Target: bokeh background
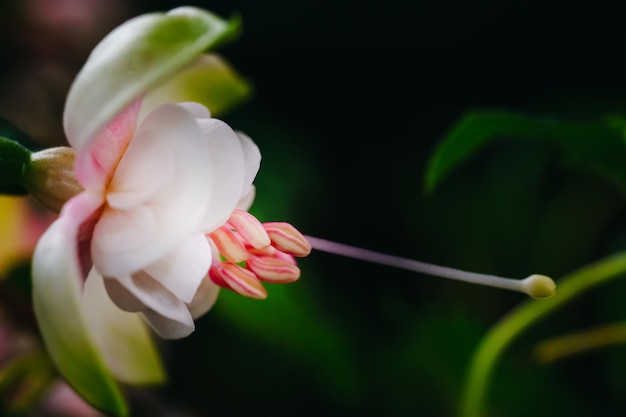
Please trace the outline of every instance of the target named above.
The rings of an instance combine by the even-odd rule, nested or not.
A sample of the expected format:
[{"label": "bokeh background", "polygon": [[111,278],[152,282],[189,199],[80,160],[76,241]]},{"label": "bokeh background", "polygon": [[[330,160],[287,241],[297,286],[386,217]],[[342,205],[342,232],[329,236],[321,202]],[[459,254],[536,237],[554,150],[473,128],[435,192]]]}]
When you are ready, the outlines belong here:
[{"label": "bokeh background", "polygon": [[[204,7],[224,17],[239,13],[244,21],[241,37],[219,51],[255,87],[251,99],[221,118],[251,136],[260,146],[263,157],[253,212],[263,221],[286,220],[306,234],[457,268],[521,278],[536,272],[558,277],[626,246],[625,196],[603,180],[563,166],[553,145],[504,139],[487,147],[428,194],[423,190],[426,164],[438,142],[466,112],[478,109],[499,109],[585,120],[605,114],[620,114],[626,103],[625,26],[618,2],[544,1],[452,1],[390,0],[212,1],[31,0],[0,3],[0,113],[45,146],[63,143],[61,117],[66,90],[92,47],[113,27],[138,14],[188,4]],[[247,300],[223,290],[214,310],[197,322],[197,331],[187,339],[161,344],[170,376],[167,386],[132,393],[137,415],[234,416],[264,415],[285,416],[455,416],[468,363],[480,338],[504,315],[528,298],[523,295],[443,280],[316,252],[301,261],[302,280],[289,286],[270,286],[267,301]],[[524,335],[503,357],[489,395],[488,416],[613,416],[626,414],[626,348],[618,345],[543,365],[532,357],[532,347],[548,337],[626,319],[626,282],[618,281],[583,296]]]}]

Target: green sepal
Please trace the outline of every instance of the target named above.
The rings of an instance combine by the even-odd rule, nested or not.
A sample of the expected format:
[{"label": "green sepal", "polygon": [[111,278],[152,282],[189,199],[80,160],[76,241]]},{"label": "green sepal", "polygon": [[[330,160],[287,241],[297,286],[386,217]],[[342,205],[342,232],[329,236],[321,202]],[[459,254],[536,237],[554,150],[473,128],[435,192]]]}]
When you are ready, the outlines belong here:
[{"label": "green sepal", "polygon": [[180,71],[173,77],[160,85],[147,96],[142,104],[142,111],[146,113],[164,102],[196,102],[202,104],[210,110],[212,117],[219,117],[249,99],[252,94],[253,88],[250,82],[239,74],[226,60],[216,54],[206,54]]}]

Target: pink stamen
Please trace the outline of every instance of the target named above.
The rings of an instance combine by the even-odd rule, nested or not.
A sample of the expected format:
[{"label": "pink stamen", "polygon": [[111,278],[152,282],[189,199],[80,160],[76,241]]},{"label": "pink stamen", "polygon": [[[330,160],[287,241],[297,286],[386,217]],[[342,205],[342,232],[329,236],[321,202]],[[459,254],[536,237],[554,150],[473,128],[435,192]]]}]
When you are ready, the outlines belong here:
[{"label": "pink stamen", "polygon": [[246,266],[261,280],[272,283],[290,283],[299,279],[300,275],[300,269],[292,263],[280,259],[276,257],[262,256],[251,256],[246,263]]},{"label": "pink stamen", "polygon": [[224,262],[218,267],[217,267],[215,272],[229,288],[241,295],[257,299],[263,299],[267,297],[267,292],[257,277],[254,273],[237,265],[232,263]]},{"label": "pink stamen", "polygon": [[263,226],[254,216],[245,211],[239,209],[235,209],[228,221],[248,244],[253,247],[259,249],[266,247],[271,243],[270,238]]},{"label": "pink stamen", "polygon": [[235,263],[242,262],[248,259],[248,251],[234,232],[226,225],[225,225],[210,233],[210,236],[221,255],[229,261]]},{"label": "pink stamen", "polygon": [[214,257],[209,273],[210,279],[216,284],[244,296],[259,299],[265,298],[268,294],[261,281],[272,283],[289,283],[298,280],[301,273],[293,256],[305,256],[311,252],[311,245],[291,224],[278,222],[261,223],[253,216],[247,212],[236,209],[224,225],[208,235],[209,239],[213,241],[217,250],[227,261],[223,261],[218,257]]},{"label": "pink stamen", "polygon": [[311,245],[299,231],[295,227],[288,223],[282,222],[268,222],[263,224],[271,240],[273,246],[281,251],[294,256],[301,257],[309,255],[311,251]]},{"label": "pink stamen", "polygon": [[230,288],[226,283],[222,277],[221,272],[221,262],[220,262],[210,268],[208,275],[212,282],[221,287],[227,288],[231,289]]}]

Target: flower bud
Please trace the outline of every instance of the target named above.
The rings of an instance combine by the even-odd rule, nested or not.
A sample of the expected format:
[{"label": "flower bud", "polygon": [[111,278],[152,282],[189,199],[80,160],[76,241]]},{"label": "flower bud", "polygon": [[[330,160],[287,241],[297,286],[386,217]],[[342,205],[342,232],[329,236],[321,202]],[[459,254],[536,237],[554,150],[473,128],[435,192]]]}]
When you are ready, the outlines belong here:
[{"label": "flower bud", "polygon": [[56,147],[37,152],[32,154],[23,177],[23,185],[32,197],[45,207],[58,213],[67,200],[82,191],[82,187],[78,182],[75,176],[73,168],[75,158],[75,154],[74,150],[68,147]]}]

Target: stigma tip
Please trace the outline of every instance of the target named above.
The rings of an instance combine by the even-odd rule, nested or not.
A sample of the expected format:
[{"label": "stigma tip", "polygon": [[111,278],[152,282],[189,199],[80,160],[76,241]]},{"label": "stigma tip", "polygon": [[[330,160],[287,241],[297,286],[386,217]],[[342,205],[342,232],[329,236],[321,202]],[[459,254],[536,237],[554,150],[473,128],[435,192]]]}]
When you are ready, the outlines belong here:
[{"label": "stigma tip", "polygon": [[549,277],[544,275],[534,274],[523,280],[524,293],[525,292],[533,298],[538,299],[544,299],[552,297],[556,292],[556,283]]}]

